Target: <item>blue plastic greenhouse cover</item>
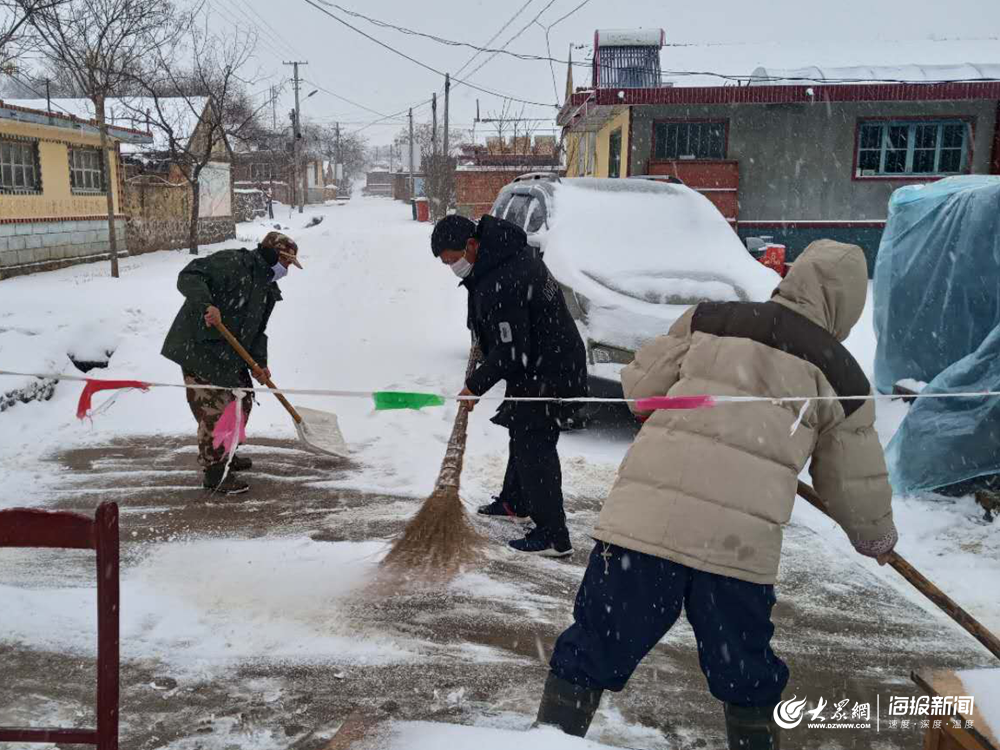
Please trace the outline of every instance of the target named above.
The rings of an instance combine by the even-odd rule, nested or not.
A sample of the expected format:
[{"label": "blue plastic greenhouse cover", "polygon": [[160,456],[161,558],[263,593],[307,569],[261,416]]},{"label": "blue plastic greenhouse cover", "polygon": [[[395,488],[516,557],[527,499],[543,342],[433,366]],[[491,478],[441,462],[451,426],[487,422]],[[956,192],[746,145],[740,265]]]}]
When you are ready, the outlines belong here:
[{"label": "blue plastic greenhouse cover", "polygon": [[[874,273],[874,322],[877,341],[875,377],[877,390],[887,394],[898,380],[909,378],[929,383],[924,393],[1000,390],[1000,177],[966,176],[898,189],[890,199],[888,221],[879,250]],[[900,494],[935,489],[1000,471],[1000,398],[964,398],[960,399],[917,399],[886,451],[893,488]]]}]

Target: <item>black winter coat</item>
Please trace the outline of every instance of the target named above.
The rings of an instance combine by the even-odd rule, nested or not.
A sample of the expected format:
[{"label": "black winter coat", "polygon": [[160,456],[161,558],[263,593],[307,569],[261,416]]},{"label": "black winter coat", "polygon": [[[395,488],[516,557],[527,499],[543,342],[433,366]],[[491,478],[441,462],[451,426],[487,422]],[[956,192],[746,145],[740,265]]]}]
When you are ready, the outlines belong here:
[{"label": "black winter coat", "polygon": [[[471,327],[483,353],[483,361],[466,383],[475,395],[482,395],[501,380],[506,380],[506,396],[578,397],[587,395],[586,349],[558,285],[542,261],[533,256],[524,232],[512,223],[487,215],[482,217],[477,230],[480,247],[472,272],[463,283],[469,290],[469,315]],[[547,426],[554,420],[567,419],[578,410],[579,404],[504,402],[492,421],[509,428],[522,429]]]},{"label": "black winter coat", "polygon": [[261,367],[267,367],[268,357],[266,328],[275,304],[282,297],[278,285],[272,281],[272,271],[259,252],[242,249],[229,249],[192,261],[179,273],[177,287],[186,298],[164,342],[161,354],[206,381],[219,386],[238,387],[244,384],[245,363],[215,328],[206,328],[203,317],[208,306],[213,305],[219,308],[223,323],[244,346]]}]

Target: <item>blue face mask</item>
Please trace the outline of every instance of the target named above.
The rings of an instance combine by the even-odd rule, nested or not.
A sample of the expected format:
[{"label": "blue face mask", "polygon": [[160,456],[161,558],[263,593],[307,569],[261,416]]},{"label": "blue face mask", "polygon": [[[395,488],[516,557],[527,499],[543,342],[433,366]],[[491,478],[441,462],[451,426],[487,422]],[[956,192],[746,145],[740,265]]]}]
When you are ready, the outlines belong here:
[{"label": "blue face mask", "polygon": [[287,267],[286,267],[278,261],[271,269],[272,271],[272,281],[276,282],[283,278],[287,275],[288,271]]}]

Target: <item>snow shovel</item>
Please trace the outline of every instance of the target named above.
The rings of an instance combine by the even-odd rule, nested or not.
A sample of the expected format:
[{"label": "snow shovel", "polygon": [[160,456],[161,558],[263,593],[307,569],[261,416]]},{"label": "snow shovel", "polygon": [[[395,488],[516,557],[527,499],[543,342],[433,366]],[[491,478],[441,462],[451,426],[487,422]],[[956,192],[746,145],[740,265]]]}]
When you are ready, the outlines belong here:
[{"label": "snow shovel", "polygon": [[[995,656],[1000,659],[1000,640],[990,631],[922,574],[900,555],[894,551],[889,554],[887,564],[891,566],[922,594],[977,640]],[[823,500],[811,486],[799,480],[796,493],[828,517],[829,513]]]},{"label": "snow shovel", "polygon": [[[316,452],[340,458],[348,458],[348,449],[339,427],[336,415],[318,410],[303,408],[295,409],[282,393],[273,393],[293,418],[299,439],[309,448]],[[253,372],[262,370],[249,353],[223,323],[219,322],[215,326],[232,347],[249,366]],[[277,386],[268,377],[263,381],[271,390],[277,390]]]}]

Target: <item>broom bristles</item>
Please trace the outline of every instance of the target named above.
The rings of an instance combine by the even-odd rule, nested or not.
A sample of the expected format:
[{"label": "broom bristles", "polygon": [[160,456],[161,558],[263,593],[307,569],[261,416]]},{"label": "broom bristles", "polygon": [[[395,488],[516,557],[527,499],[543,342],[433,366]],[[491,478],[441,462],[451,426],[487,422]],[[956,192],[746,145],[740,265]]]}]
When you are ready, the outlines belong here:
[{"label": "broom bristles", "polygon": [[[460,480],[467,438],[468,410],[460,405],[434,490],[404,530],[382,562],[383,567],[399,571],[421,572],[432,577],[448,577],[477,559],[477,550],[483,539],[467,517],[459,493]],[[467,377],[471,373],[478,358],[478,351],[474,348],[470,355]]]}]

